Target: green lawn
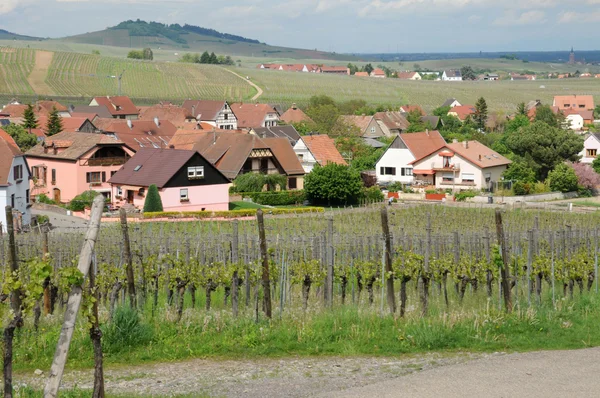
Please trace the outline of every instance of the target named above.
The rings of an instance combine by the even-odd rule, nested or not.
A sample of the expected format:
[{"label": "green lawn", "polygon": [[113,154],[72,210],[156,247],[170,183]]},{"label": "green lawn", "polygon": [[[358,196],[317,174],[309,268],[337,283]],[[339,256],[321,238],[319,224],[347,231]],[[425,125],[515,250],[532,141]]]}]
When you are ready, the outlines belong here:
[{"label": "green lawn", "polygon": [[229,210],[236,210],[251,209],[255,209],[264,208],[264,206],[259,205],[252,202],[240,201],[236,201],[234,202],[230,202],[229,205]]}]

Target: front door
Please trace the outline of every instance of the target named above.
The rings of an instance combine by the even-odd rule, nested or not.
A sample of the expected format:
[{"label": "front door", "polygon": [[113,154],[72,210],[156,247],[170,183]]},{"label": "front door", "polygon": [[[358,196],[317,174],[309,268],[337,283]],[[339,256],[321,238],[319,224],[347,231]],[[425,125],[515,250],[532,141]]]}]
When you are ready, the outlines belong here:
[{"label": "front door", "polygon": [[53,191],[53,199],[57,204],[60,203],[61,203],[61,193],[60,189],[56,188],[54,188]]},{"label": "front door", "polygon": [[129,204],[133,204],[134,200],[134,191],[130,190],[127,190],[127,203]]}]

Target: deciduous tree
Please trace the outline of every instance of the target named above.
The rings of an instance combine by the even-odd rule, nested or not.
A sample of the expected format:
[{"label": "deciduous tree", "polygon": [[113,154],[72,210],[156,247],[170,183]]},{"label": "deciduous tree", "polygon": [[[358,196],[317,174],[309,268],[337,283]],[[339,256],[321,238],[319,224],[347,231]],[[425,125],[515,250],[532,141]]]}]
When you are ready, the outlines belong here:
[{"label": "deciduous tree", "polygon": [[565,163],[561,163],[556,166],[554,170],[553,170],[548,174],[548,178],[550,187],[553,191],[566,192],[572,192],[578,190],[578,179],[574,169]]},{"label": "deciduous tree", "polygon": [[357,203],[361,196],[363,184],[359,172],[347,166],[330,163],[323,167],[317,165],[305,178],[304,189],[308,199],[314,204],[335,205],[345,205]]},{"label": "deciduous tree", "polygon": [[37,144],[37,138],[34,134],[30,134],[24,127],[20,125],[11,124],[2,128],[15,140],[17,146],[21,149],[22,153],[27,151]]}]

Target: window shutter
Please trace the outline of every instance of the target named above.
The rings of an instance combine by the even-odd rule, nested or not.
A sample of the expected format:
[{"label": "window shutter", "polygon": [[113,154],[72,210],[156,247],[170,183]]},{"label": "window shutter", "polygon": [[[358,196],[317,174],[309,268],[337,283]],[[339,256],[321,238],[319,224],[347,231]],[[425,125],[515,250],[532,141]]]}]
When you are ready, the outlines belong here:
[{"label": "window shutter", "polygon": [[86,183],[90,183],[91,181],[91,173],[87,172],[89,173],[86,173]]},{"label": "window shutter", "polygon": [[384,167],[380,167],[380,175],[385,175],[385,171]]},{"label": "window shutter", "polygon": [[106,182],[106,173],[104,170],[102,173],[102,181],[103,183]]}]

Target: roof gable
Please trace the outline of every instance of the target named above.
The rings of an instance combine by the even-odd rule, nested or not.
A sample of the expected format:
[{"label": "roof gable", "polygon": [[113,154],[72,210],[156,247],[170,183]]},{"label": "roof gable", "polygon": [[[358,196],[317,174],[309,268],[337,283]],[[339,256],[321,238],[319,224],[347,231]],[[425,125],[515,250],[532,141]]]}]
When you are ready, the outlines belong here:
[{"label": "roof gable", "polygon": [[333,139],[326,135],[313,135],[311,136],[305,136],[301,138],[307,148],[311,153],[315,159],[320,165],[324,166],[329,163],[334,163],[342,165],[348,165],[336,147]]},{"label": "roof gable", "polygon": [[419,159],[447,145],[444,139],[438,131],[427,131],[425,132],[410,133],[400,134],[398,138],[403,142],[406,147],[413,155],[415,159]]}]

